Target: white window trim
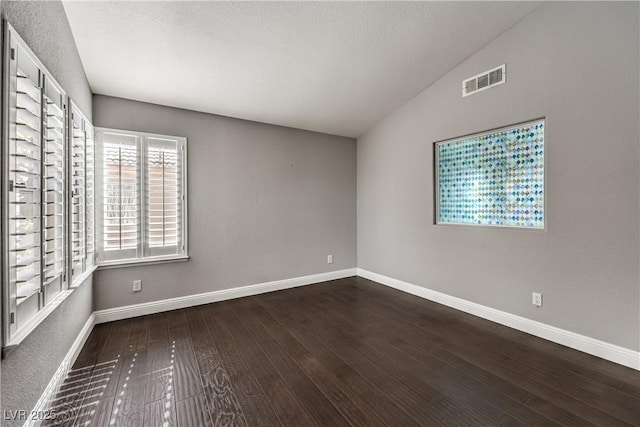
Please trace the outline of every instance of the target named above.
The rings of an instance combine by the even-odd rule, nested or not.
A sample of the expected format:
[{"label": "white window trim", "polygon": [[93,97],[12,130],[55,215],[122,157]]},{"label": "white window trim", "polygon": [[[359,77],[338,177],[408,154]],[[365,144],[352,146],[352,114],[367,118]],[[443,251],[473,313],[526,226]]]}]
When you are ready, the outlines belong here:
[{"label": "white window trim", "polygon": [[139,258],[108,261],[103,262],[98,264],[98,270],[117,268],[132,267],[144,265],[149,265],[182,262],[189,261],[190,256],[186,255],[171,255],[173,256],[150,257],[138,259]]},{"label": "white window trim", "polygon": [[[96,148],[95,162],[96,186],[100,181],[100,190],[102,186],[102,176],[98,177],[102,172],[101,158],[97,157],[98,145],[102,145],[102,137],[101,133],[106,132],[125,134],[142,138],[174,139],[183,143],[184,148],[183,157],[184,172],[182,182],[183,206],[184,218],[182,226],[182,240],[184,248],[183,253],[165,256],[153,256],[103,261],[98,260],[96,264],[99,270],[114,268],[177,262],[184,262],[189,260],[188,231],[188,160],[187,137],[159,134],[121,129],[101,127],[94,127],[95,136],[94,141]],[[102,216],[97,214],[102,208],[102,194],[96,193],[96,253],[103,250],[99,236],[102,232],[103,222]],[[144,171],[141,171],[140,191],[141,208],[144,204]],[[146,231],[143,225],[141,241],[144,241]],[[143,224],[146,220],[144,210],[141,214]],[[140,150],[141,159],[145,157],[144,153]],[[142,159],[140,162],[144,168],[145,164]]]}]

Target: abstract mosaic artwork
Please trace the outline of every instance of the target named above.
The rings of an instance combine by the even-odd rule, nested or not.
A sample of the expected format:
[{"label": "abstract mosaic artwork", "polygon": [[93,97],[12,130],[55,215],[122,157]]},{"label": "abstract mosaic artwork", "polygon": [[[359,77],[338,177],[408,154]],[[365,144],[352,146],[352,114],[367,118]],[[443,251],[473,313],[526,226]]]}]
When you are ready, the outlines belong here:
[{"label": "abstract mosaic artwork", "polygon": [[467,224],[535,228],[544,228],[544,140],[545,124],[542,119],[467,137],[436,143],[436,155],[437,223]]}]

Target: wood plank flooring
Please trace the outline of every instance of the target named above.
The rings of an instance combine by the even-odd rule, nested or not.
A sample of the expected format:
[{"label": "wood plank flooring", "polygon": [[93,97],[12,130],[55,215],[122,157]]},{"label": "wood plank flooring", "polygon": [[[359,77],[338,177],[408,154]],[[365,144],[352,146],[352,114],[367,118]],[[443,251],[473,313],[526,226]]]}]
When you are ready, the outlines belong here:
[{"label": "wood plank flooring", "polygon": [[354,277],[277,292],[120,321],[96,326],[56,397],[49,403],[57,418],[44,422],[45,426],[322,426],[602,426],[640,426],[640,372],[629,369],[386,287],[361,278]]}]

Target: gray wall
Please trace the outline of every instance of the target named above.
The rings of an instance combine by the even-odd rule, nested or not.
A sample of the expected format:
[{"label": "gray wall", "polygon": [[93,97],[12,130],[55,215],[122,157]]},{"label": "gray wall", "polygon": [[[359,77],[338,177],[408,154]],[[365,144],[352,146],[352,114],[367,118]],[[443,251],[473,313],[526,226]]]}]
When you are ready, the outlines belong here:
[{"label": "gray wall", "polygon": [[[34,406],[90,315],[92,311],[92,284],[90,278],[72,293],[36,330],[0,363],[0,390],[1,406],[3,410],[31,410]],[[60,2],[13,2],[1,1],[0,6],[0,15],[10,23],[23,38],[47,68],[78,104],[85,114],[91,117],[91,94],[63,7]],[[2,425],[21,425],[22,422],[3,421]]]},{"label": "gray wall", "polygon": [[[639,240],[639,16],[638,3],[549,3],[542,6],[358,139],[358,267],[635,350],[640,349]],[[547,228],[545,232],[473,227],[433,225],[433,175],[432,142],[536,118],[547,117]],[[462,99],[461,80],[507,62],[507,84]],[[531,291],[544,292],[544,307],[537,309],[531,305]]]},{"label": "gray wall", "polygon": [[[109,97],[96,95],[94,99],[94,124],[98,126],[188,137],[188,189],[189,262],[100,270],[96,273],[94,303],[97,310],[266,282],[356,267],[356,141],[351,139]],[[131,293],[133,279],[142,279],[142,293]],[[334,254],[334,264],[326,264],[327,254]]]},{"label": "gray wall", "polygon": [[1,0],[0,5],[4,18],[11,24],[49,71],[86,116],[91,120],[92,114],[92,94],[85,73],[62,3],[58,1],[9,1]]}]

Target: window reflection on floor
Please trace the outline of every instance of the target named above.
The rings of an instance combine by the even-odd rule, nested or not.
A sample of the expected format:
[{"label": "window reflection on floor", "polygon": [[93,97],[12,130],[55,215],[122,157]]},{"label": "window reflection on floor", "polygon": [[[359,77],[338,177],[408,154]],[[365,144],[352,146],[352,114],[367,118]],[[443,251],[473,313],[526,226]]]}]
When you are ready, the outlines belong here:
[{"label": "window reflection on floor", "polygon": [[[41,426],[99,426],[142,425],[144,418],[149,417],[146,421],[154,420],[153,425],[168,427],[175,418],[174,379],[176,346],[174,340],[171,345],[171,358],[167,366],[150,372],[146,371],[144,356],[137,354],[119,355],[113,360],[71,370],[59,390],[48,403],[47,409],[51,414],[51,418],[43,422]],[[132,404],[148,397],[158,399],[149,405]],[[145,414],[145,409],[154,413]]]}]

